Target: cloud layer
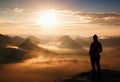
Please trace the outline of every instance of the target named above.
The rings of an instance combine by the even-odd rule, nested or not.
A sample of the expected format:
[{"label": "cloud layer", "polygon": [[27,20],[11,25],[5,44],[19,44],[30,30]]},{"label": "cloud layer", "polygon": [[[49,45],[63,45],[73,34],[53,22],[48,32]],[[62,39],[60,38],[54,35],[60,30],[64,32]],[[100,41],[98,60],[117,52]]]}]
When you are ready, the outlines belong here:
[{"label": "cloud layer", "polygon": [[[10,19],[11,22],[13,20],[12,24],[14,24],[14,22],[15,16],[17,16],[17,13],[22,13],[20,14],[22,15],[18,14],[19,17],[20,15],[19,19],[23,19],[18,21],[20,21],[25,24],[26,22],[27,21],[33,21],[34,24],[36,22],[35,20],[41,16],[47,13],[52,14],[50,15],[54,15],[62,19],[61,21],[65,22],[63,23],[68,23],[70,26],[70,22],[72,25],[73,23],[76,24],[97,24],[112,25],[120,25],[120,13],[100,13],[84,12],[77,11],[65,10],[45,10],[41,11],[43,10],[39,11],[27,11],[27,10],[16,7],[15,9],[14,7],[14,11],[17,12],[16,15],[14,16],[12,12],[11,16],[13,16],[10,18],[14,18],[14,19]],[[3,23],[5,24],[6,22],[1,20],[0,23],[0,24]],[[15,19],[15,23],[15,25],[17,21]],[[8,21],[7,19],[7,25],[8,23],[9,19]],[[17,17],[16,17],[16,19],[19,18]],[[21,12],[25,11],[24,12],[24,13]],[[10,12],[10,9],[9,10]],[[32,22],[30,23],[31,24]]]},{"label": "cloud layer", "polygon": [[20,13],[24,11],[24,9],[21,9],[16,7],[14,10],[16,10],[14,11]]},{"label": "cloud layer", "polygon": [[76,16],[80,18],[78,19],[83,19],[75,22],[79,22],[79,24],[81,20],[81,22],[84,21],[85,24],[92,24],[90,23],[95,24],[105,24],[106,26],[106,24],[110,25],[108,24],[112,25],[110,24],[115,25],[120,25],[120,13],[112,13],[114,12],[108,13],[97,13],[87,12],[73,11],[67,10],[65,10],[61,11],[57,11],[59,12],[63,15],[65,16],[69,16],[76,17]]}]

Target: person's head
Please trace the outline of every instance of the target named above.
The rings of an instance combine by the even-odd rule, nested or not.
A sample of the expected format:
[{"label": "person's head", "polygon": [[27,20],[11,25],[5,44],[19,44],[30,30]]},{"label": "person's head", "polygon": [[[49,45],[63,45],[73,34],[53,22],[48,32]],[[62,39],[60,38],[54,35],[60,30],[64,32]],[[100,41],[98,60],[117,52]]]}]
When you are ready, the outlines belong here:
[{"label": "person's head", "polygon": [[98,41],[98,36],[95,34],[94,33],[93,39],[94,41]]}]

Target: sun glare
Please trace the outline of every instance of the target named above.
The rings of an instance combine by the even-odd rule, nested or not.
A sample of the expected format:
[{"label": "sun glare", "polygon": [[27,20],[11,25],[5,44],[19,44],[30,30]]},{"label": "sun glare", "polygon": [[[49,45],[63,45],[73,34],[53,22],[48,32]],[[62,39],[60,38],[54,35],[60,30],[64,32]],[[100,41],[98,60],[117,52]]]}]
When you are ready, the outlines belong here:
[{"label": "sun glare", "polygon": [[58,20],[56,19],[58,18],[56,14],[58,14],[54,11],[56,10],[49,10],[45,12],[43,12],[43,13],[39,20],[38,19],[38,24],[43,26],[47,28],[51,28],[57,25]]}]

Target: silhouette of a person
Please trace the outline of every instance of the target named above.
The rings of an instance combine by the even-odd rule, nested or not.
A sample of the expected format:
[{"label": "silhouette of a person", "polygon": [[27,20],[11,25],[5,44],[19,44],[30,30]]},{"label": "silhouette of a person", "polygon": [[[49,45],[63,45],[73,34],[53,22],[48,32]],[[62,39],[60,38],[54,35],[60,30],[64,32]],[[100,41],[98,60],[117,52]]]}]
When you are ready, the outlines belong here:
[{"label": "silhouette of a person", "polygon": [[90,79],[94,80],[95,78],[96,69],[95,69],[97,66],[97,76],[100,80],[101,76],[101,72],[100,63],[100,54],[102,51],[102,45],[98,40],[98,36],[95,34],[93,37],[93,42],[91,43],[89,52],[91,64],[92,66],[92,78]]}]

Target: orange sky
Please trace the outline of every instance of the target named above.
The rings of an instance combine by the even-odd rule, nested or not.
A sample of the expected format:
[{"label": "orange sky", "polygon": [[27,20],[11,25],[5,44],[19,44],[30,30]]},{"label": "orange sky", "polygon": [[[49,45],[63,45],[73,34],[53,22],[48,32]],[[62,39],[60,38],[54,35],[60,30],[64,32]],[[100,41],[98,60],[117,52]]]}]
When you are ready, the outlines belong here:
[{"label": "orange sky", "polygon": [[[10,5],[4,6],[5,7],[0,6],[0,33],[6,34],[19,35],[23,34],[30,35],[65,35],[63,34],[71,35],[90,36],[94,34],[98,34],[103,36],[107,36],[120,35],[120,13],[116,12],[99,12],[96,10],[97,12],[91,10],[91,12],[89,11],[90,12],[81,11],[80,9],[78,10],[67,8],[68,5],[64,5],[62,6],[65,8],[61,9],[62,7],[53,7],[49,5],[44,7],[44,9],[38,8],[38,6],[35,8],[30,7],[30,2],[28,4],[23,6],[23,9],[20,5],[16,6],[18,2],[16,2],[13,0],[14,2],[10,2],[11,5],[14,3],[15,3],[14,7],[11,7]],[[32,3],[31,4],[36,5],[34,4],[38,5],[36,2]],[[70,3],[73,3],[73,1],[71,0]],[[8,4],[7,1],[6,4]],[[25,6],[26,6],[28,7],[26,8]],[[30,8],[28,8],[29,5]],[[1,2],[2,3],[5,1]],[[107,7],[106,8],[107,10]]]}]

